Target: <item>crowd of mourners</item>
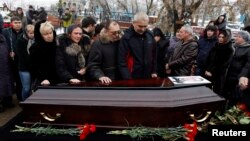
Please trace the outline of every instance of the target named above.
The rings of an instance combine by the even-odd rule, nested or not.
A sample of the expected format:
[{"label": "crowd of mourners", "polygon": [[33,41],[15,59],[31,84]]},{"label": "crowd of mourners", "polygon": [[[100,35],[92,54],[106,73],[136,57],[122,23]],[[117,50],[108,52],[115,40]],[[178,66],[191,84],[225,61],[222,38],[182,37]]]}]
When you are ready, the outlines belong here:
[{"label": "crowd of mourners", "polygon": [[250,101],[246,95],[249,95],[250,61],[250,34],[246,31],[239,31],[234,40],[232,40],[231,30],[226,29],[226,15],[219,16],[216,20],[209,23],[198,39],[194,38],[193,30],[191,26],[187,25],[183,25],[177,32],[175,36],[167,38],[160,28],[156,27],[152,31],[147,28],[149,23],[149,18],[147,14],[143,12],[139,12],[135,14],[131,25],[128,29],[121,30],[118,21],[108,20],[104,23],[97,24],[93,17],[87,17],[83,18],[80,25],[71,23],[65,27],[65,34],[57,35],[54,27],[46,18],[47,16],[46,11],[42,8],[35,12],[32,6],[30,6],[25,18],[22,9],[18,8],[15,14],[11,16],[10,23],[4,23],[4,17],[0,13],[0,111],[4,111],[5,108],[13,107],[12,98],[13,94],[15,93],[19,101],[23,101],[29,97],[34,89],[38,86],[58,85],[66,83],[71,83],[75,84],[85,81],[96,81],[107,84],[115,80],[135,79],[164,78],[170,76],[186,76],[197,75],[202,76],[213,83],[209,86],[215,93],[227,99],[229,105],[234,105],[243,100]]}]

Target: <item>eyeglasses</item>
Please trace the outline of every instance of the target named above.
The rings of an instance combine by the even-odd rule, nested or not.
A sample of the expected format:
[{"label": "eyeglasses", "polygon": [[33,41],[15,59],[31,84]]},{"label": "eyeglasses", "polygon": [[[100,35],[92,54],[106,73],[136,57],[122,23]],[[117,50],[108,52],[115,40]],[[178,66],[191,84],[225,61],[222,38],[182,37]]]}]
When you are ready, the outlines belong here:
[{"label": "eyeglasses", "polygon": [[218,38],[226,38],[223,36],[218,36]]},{"label": "eyeglasses", "polygon": [[116,34],[120,35],[121,33],[120,29],[119,31],[117,31],[109,32],[113,35],[118,35]]}]

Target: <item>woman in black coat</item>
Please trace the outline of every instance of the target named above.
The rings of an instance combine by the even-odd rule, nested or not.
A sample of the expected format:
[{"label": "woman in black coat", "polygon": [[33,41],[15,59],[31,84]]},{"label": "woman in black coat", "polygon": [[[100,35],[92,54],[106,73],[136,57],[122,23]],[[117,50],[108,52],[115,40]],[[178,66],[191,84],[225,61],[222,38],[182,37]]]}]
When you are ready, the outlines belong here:
[{"label": "woman in black coat", "polygon": [[85,79],[84,76],[86,72],[86,66],[85,68],[86,63],[84,55],[86,52],[86,50],[84,50],[84,44],[82,40],[82,37],[83,33],[81,27],[77,25],[72,25],[68,27],[68,32],[67,34],[62,36],[59,40],[59,45],[56,52],[56,67],[57,73],[60,79],[60,82],[67,83],[79,83]]},{"label": "woman in black coat", "polygon": [[213,91],[216,93],[225,97],[225,95],[223,95],[223,91],[225,80],[227,70],[234,53],[234,50],[231,39],[231,34],[230,30],[221,30],[218,37],[218,41],[215,45],[211,50],[209,54],[207,62],[205,68],[205,75],[212,83]]},{"label": "woman in black coat", "polygon": [[58,82],[58,78],[56,72],[55,60],[57,43],[56,42],[56,33],[53,26],[48,22],[43,21],[39,22],[35,25],[35,43],[31,46],[30,51],[31,60],[32,68],[32,74],[35,80],[36,85],[56,85]]},{"label": "woman in black coat", "polygon": [[169,39],[166,39],[165,35],[163,33],[160,28],[157,28],[157,27],[153,29],[154,38],[156,42],[157,50],[156,48],[157,52],[157,71],[158,77],[165,78],[166,76],[165,64],[166,64],[165,56],[167,53],[169,45]]},{"label": "woman in black coat", "polygon": [[229,98],[229,103],[230,105],[234,105],[237,104],[242,97],[242,91],[240,90],[239,83],[240,78],[245,77],[247,78],[249,74],[250,66],[250,43],[249,45],[250,39],[250,34],[246,31],[239,31],[238,34],[235,39],[235,43],[234,45],[235,49],[236,49],[231,63],[230,64],[227,75],[225,90],[225,96],[226,94]]}]

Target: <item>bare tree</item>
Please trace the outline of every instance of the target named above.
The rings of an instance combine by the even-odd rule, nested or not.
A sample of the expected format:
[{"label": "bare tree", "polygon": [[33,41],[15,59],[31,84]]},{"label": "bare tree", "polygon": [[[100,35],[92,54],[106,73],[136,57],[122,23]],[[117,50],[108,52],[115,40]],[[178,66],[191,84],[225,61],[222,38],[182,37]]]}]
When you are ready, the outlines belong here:
[{"label": "bare tree", "polygon": [[146,0],[146,2],[147,12],[146,12],[148,15],[153,7],[154,0]]},{"label": "bare tree", "polygon": [[[184,24],[185,12],[188,12],[189,15],[187,15],[191,18],[192,18],[192,14],[195,13],[199,6],[202,4],[203,0],[163,0],[163,1],[167,14],[164,15],[164,18],[162,18],[158,17],[162,20],[160,22],[164,23],[166,25],[162,25],[161,27],[163,31],[166,31],[168,29],[172,29],[172,31],[174,31],[173,26],[177,26],[174,28],[179,28],[177,27]],[[171,21],[172,23],[169,22]]]},{"label": "bare tree", "polygon": [[9,10],[14,10],[12,9],[13,7],[13,1],[11,0],[3,0],[2,3],[7,6]]},{"label": "bare tree", "polygon": [[117,2],[120,8],[121,6],[122,9],[123,10],[127,13],[129,13],[128,2],[127,0],[117,0]]},{"label": "bare tree", "polygon": [[239,8],[239,12],[240,14],[245,16],[245,18],[243,22],[244,22],[244,26],[247,27],[245,26],[250,26],[250,4],[248,0],[237,0],[234,4],[234,6]]},{"label": "bare tree", "polygon": [[132,5],[131,4],[132,8],[131,6],[132,9],[132,12],[133,14],[139,12],[138,1],[136,0],[130,0]]},{"label": "bare tree", "polygon": [[110,7],[110,3],[109,5],[110,1],[109,2],[106,0],[97,0],[97,3],[102,7],[103,11],[105,11],[106,14],[108,14],[108,16],[112,16],[111,8]]}]

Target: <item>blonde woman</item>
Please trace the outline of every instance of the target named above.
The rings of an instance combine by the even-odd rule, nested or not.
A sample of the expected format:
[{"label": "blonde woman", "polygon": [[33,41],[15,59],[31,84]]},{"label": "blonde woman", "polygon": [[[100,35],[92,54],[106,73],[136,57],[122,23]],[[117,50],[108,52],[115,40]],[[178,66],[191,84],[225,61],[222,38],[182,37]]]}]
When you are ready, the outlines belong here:
[{"label": "blonde woman", "polygon": [[56,41],[56,33],[52,24],[50,23],[46,21],[47,22],[39,22],[36,24],[35,31],[35,41],[34,45],[30,48],[30,52],[32,63],[33,74],[35,79],[37,83],[37,85],[43,85],[41,86],[48,85],[54,85],[57,83],[58,79],[56,73],[55,61],[56,47],[57,46]]}]

